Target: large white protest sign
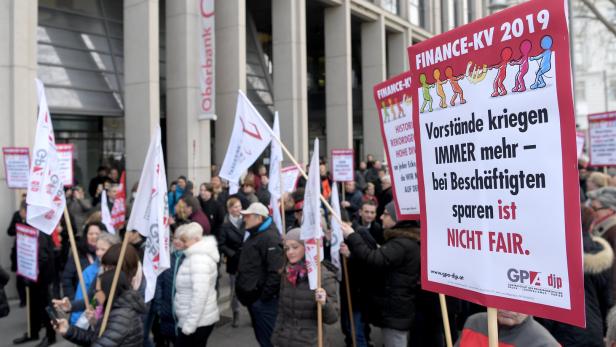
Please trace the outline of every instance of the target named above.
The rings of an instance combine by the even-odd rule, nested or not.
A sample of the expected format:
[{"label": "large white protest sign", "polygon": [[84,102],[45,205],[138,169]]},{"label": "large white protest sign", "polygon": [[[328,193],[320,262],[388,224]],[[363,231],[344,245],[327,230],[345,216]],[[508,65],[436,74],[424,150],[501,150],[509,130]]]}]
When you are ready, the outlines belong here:
[{"label": "large white protest sign", "polygon": [[12,189],[26,189],[28,184],[29,168],[29,149],[26,147],[3,147],[3,151],[5,174],[7,186]]},{"label": "large white protest sign", "polygon": [[294,165],[282,168],[281,173],[281,183],[283,191],[287,193],[291,193],[296,190],[297,185],[300,175],[300,171],[298,167]]},{"label": "large white protest sign", "polygon": [[379,114],[382,137],[389,166],[389,170],[397,215],[399,220],[418,220],[420,212],[414,131],[413,127],[411,93],[411,76],[410,72],[406,72],[374,86],[374,98]]},{"label": "large white protest sign", "polygon": [[616,166],[616,112],[609,112],[607,113],[592,114],[588,116],[589,132],[589,146],[590,166]]},{"label": "large white protest sign", "polygon": [[354,161],[353,157],[354,153],[352,149],[332,149],[331,152],[332,171],[332,175],[333,181],[340,182],[345,182],[354,181]]},{"label": "large white protest sign", "polygon": [[585,325],[581,230],[574,115],[567,22],[564,1],[537,0],[527,2],[409,47],[408,51],[412,74],[414,131],[416,137],[421,212],[422,288],[472,301],[486,306],[516,311],[580,326]]},{"label": "large white protest sign", "polygon": [[18,275],[30,280],[36,282],[38,278],[38,231],[32,227],[18,223],[16,226],[16,243],[17,265],[17,273]]}]

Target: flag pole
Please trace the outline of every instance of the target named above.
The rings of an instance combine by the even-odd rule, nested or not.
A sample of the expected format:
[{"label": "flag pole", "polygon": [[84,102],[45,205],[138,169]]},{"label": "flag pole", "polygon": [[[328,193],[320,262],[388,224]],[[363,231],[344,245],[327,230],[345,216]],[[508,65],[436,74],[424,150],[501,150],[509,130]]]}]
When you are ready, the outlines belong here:
[{"label": "flag pole", "polygon": [[489,347],[498,347],[498,334],[497,313],[497,309],[492,307],[488,307],[487,310],[488,318],[487,316],[488,322]]},{"label": "flag pole", "polygon": [[[353,347],[356,347],[356,337],[354,320],[354,316],[352,306],[352,300],[351,296],[349,278],[348,274],[347,259],[343,255],[342,260],[343,269],[345,280],[346,294],[349,314],[350,324],[352,336],[352,341]],[[450,347],[452,346],[447,346]]]},{"label": "flag pole", "polygon": [[[323,335],[322,312],[322,306],[320,302],[317,305],[317,313],[318,335],[318,347],[323,347]],[[317,239],[317,278],[317,288],[321,288],[321,253],[320,249],[321,245],[321,239]]]},{"label": "flag pole", "polygon": [[26,285],[26,305],[27,311],[26,309],[27,317],[27,334],[28,338],[32,338],[31,316],[30,311],[31,307],[30,296],[30,287]]},{"label": "flag pole", "polygon": [[64,217],[68,231],[69,240],[78,276],[83,298],[85,304],[86,310],[90,309],[90,306],[87,293],[87,290],[83,276],[82,270],[76,245],[75,238],[67,207],[65,203],[64,212]]},{"label": "flag pole", "polygon": [[[284,188],[282,184],[282,172],[280,168],[278,173],[279,177],[280,195],[279,203],[280,205],[281,217],[282,229],[283,227],[282,234],[286,234],[285,206],[283,205],[285,204],[284,197]],[[282,160],[280,163],[282,164]]]},{"label": "flag pole", "polygon": [[126,231],[122,244],[120,253],[119,258],[115,270],[112,284],[110,290],[109,296],[107,299],[107,303],[105,309],[100,331],[99,336],[100,338],[103,334],[107,325],[109,316],[113,302],[114,296],[122,267],[123,262],[125,257],[126,249],[128,245],[128,233],[131,231]]},{"label": "flag pole", "polygon": [[447,347],[452,347],[452,340],[451,331],[449,323],[448,310],[446,304],[446,299],[444,294],[439,293],[439,298],[441,309],[443,324],[445,335],[446,343]]}]

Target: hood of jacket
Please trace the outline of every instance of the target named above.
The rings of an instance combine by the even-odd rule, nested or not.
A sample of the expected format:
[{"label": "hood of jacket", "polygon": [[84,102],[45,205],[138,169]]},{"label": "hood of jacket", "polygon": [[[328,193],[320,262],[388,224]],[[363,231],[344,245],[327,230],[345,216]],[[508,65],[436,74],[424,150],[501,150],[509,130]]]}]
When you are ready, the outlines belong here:
[{"label": "hood of jacket", "polygon": [[591,253],[584,252],[583,258],[584,272],[591,274],[597,274],[607,270],[611,268],[613,263],[614,255],[613,251],[611,247],[608,242],[601,237],[597,237],[593,236],[592,239],[601,249],[595,252]]},{"label": "hood of jacket", "polygon": [[420,229],[413,227],[403,227],[397,228],[388,229],[384,231],[384,236],[385,240],[388,240],[394,238],[400,237],[407,238],[418,241],[420,240]]},{"label": "hood of jacket", "polygon": [[210,235],[211,236],[204,236],[202,239],[185,250],[184,249],[184,253],[186,257],[190,257],[195,254],[204,254],[211,258],[214,262],[219,263],[220,257],[215,237]]},{"label": "hood of jacket", "polygon": [[113,308],[128,308],[132,309],[140,315],[144,314],[146,311],[146,306],[144,302],[143,298],[137,291],[133,290],[125,290],[121,295],[114,299]]}]

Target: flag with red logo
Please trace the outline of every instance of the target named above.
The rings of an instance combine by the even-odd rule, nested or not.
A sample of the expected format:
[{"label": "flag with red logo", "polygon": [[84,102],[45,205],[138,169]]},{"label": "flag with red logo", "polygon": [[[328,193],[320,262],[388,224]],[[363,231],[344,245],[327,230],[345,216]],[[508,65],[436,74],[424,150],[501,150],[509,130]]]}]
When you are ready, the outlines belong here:
[{"label": "flag with red logo", "polygon": [[111,215],[111,222],[115,230],[119,230],[123,227],[125,222],[126,208],[125,201],[126,203],[126,190],[125,175],[125,171],[123,171],[120,180],[115,199],[112,206]]},{"label": "flag with red logo", "polygon": [[[303,214],[300,238],[305,241],[305,257],[308,274],[310,289],[317,289],[317,269],[320,263],[323,258],[322,243],[316,241],[321,239],[323,235],[321,223],[320,201],[321,191],[321,183],[319,169],[319,142],[317,137],[314,142],[313,154],[311,159],[304,197]],[[319,260],[317,249],[317,244],[321,247]]]},{"label": "flag with red logo", "polygon": [[[331,221],[331,228],[332,232],[330,252],[332,264],[336,266],[338,270],[337,275],[338,280],[342,279],[340,255],[340,246],[343,241],[343,237],[342,228],[336,217],[332,216]],[[341,216],[339,195],[338,190],[338,186],[335,181],[332,188],[331,199],[331,204],[333,212],[338,216]]]},{"label": "flag with red logo", "polygon": [[[272,210],[272,217],[280,233],[284,234],[285,230],[283,230],[282,220],[283,216],[279,207],[279,202],[282,203],[281,198],[281,165],[283,158],[281,146],[279,144],[277,140],[271,140],[271,147],[268,190],[270,193],[270,206]],[[276,111],[274,120],[273,131],[274,135],[280,138],[279,122],[278,113]]]},{"label": "flag with red logo", "polygon": [[149,302],[154,296],[157,276],[170,266],[169,241],[169,213],[167,199],[167,185],[161,140],[161,130],[158,126],[150,143],[140,178],[137,192],[127,227],[128,231],[136,231],[146,238],[143,269],[146,280],[146,288],[145,301]]},{"label": "flag with red logo", "polygon": [[239,91],[234,124],[229,144],[220,172],[219,176],[231,182],[239,182],[240,176],[254,163],[269,144],[272,138],[271,133],[272,130],[242,91]]},{"label": "flag with red logo", "polygon": [[28,206],[27,211],[27,223],[33,227],[49,235],[53,232],[61,217],[66,204],[63,182],[60,178],[54,133],[50,116],[43,83],[37,79],[36,81],[39,106],[36,133],[31,166],[28,181],[28,186],[26,202]]}]

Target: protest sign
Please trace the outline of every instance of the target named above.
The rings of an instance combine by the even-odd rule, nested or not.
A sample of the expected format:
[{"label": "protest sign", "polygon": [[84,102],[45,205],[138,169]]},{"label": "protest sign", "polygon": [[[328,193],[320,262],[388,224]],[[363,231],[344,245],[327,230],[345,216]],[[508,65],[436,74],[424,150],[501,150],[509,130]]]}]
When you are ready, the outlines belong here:
[{"label": "protest sign", "polygon": [[589,146],[590,166],[616,166],[616,112],[609,112],[605,113],[601,113],[588,115],[589,133]]},{"label": "protest sign", "polygon": [[300,172],[298,168],[294,165],[286,167],[281,169],[281,181],[283,192],[291,193],[295,190],[300,176]]},{"label": "protest sign", "polygon": [[577,131],[576,134],[576,139],[577,157],[578,159],[582,156],[584,148],[586,137],[584,132],[582,131]]},{"label": "protest sign", "polygon": [[73,184],[73,164],[74,144],[57,144],[56,147],[57,150],[58,168],[61,180],[65,187],[71,187]]},{"label": "protest sign", "polygon": [[396,208],[396,212],[399,220],[419,220],[419,202],[416,160],[416,153],[412,115],[411,86],[411,75],[408,71],[391,79],[374,86],[374,97],[379,113],[379,122],[389,167],[389,171]]},{"label": "protest sign", "polygon": [[29,280],[36,282],[38,277],[38,231],[32,227],[18,223],[16,225],[16,242],[17,264],[17,274]]},{"label": "protest sign", "polygon": [[8,188],[15,189],[27,189],[29,172],[29,151],[28,147],[3,147],[4,164],[5,170],[5,175]]},{"label": "protest sign", "polygon": [[333,181],[341,182],[345,182],[354,181],[354,161],[353,157],[354,153],[352,149],[331,149],[332,175]]},{"label": "protest sign", "polygon": [[421,214],[422,287],[491,307],[511,310],[581,326],[585,324],[579,192],[576,158],[575,126],[566,10],[564,1],[535,0],[513,7],[408,48],[413,90],[413,120],[416,140]]}]

